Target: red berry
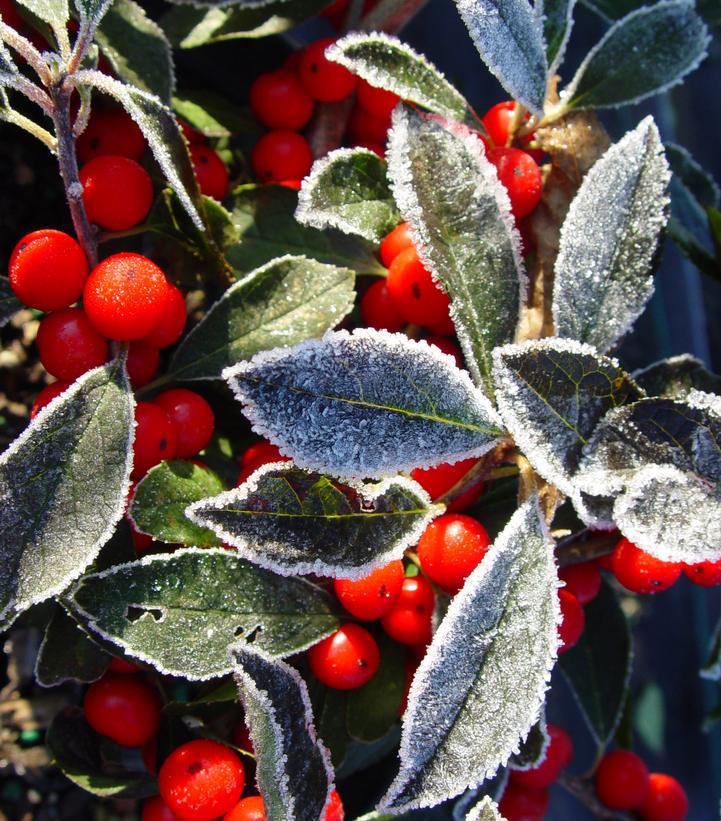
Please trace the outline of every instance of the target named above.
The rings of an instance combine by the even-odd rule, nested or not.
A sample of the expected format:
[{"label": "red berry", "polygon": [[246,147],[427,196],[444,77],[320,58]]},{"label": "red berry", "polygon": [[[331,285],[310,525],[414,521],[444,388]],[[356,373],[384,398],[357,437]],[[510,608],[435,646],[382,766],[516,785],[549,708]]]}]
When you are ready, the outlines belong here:
[{"label": "red berry", "polygon": [[156,796],[146,801],[143,805],[142,812],[141,821],[180,821],[179,817],[177,816],[169,809],[160,796]]},{"label": "red berry", "polygon": [[184,744],[177,748],[166,758],[158,773],[158,784],[161,796],[170,809],[184,821],[211,821],[231,810],[238,803],[245,784],[244,766],[239,757],[227,747],[215,741],[200,739]]},{"label": "red berry", "polygon": [[123,156],[138,161],[144,153],[146,142],[141,130],[128,114],[119,108],[111,110],[94,110],[86,129],[77,141],[77,152],[79,160],[84,163],[98,156],[110,155]]},{"label": "red berry", "polygon": [[573,594],[564,589],[558,590],[561,612],[561,622],[558,628],[558,633],[560,641],[559,653],[565,652],[575,645],[582,635],[585,625],[585,616],[582,605]]},{"label": "red berry", "polygon": [[195,144],[190,146],[190,155],[201,193],[206,196],[221,200],[226,196],[228,184],[228,171],[222,159],[213,149],[205,145]]},{"label": "red berry", "polygon": [[383,329],[393,332],[400,331],[406,324],[395,303],[388,291],[385,280],[377,279],[364,293],[360,301],[360,311],[363,322],[366,326],[378,329]]},{"label": "red berry", "polygon": [[577,598],[580,604],[584,605],[593,600],[599,592],[601,584],[601,576],[597,563],[590,561],[563,568],[559,573],[559,578],[566,583],[565,589]]},{"label": "red berry", "polygon": [[157,732],[160,720],[161,703],[156,690],[140,677],[111,673],[106,673],[102,678],[90,685],[84,698],[83,709],[88,724],[98,733],[111,739],[122,747],[139,747],[148,742]]},{"label": "red berry", "polygon": [[428,330],[432,335],[439,336],[452,336],[456,333],[454,324],[448,313],[440,322],[430,324],[426,326]]},{"label": "red berry", "polygon": [[404,577],[404,569],[402,561],[397,560],[375,570],[367,576],[358,580],[336,579],[334,585],[336,595],[345,609],[355,617],[362,620],[372,620],[379,619],[388,612],[400,595]]},{"label": "red berry", "polygon": [[676,779],[669,775],[661,773],[651,773],[649,777],[649,787],[644,800],[637,810],[644,821],[685,821],[688,811],[688,799],[684,788]]},{"label": "red berry", "polygon": [[251,796],[241,800],[238,804],[225,815],[223,821],[265,821],[266,815],[262,797],[258,796]]},{"label": "red berry", "polygon": [[347,130],[347,138],[350,142],[359,143],[373,143],[382,145],[386,143],[388,130],[391,124],[389,117],[379,118],[372,115],[360,108],[354,108],[349,118]]},{"label": "red berry", "polygon": [[178,124],[185,138],[190,145],[201,144],[206,144],[206,137],[199,131],[184,121],[178,119]]},{"label": "red berry", "polygon": [[68,382],[72,382],[87,371],[104,363],[108,358],[108,348],[106,339],[97,332],[82,309],[76,308],[66,308],[47,315],[40,323],[36,339],[41,362],[47,371],[57,378]]},{"label": "red berry", "polygon": [[423,576],[419,575],[414,577],[408,577],[403,580],[400,595],[391,609],[381,620],[381,625],[388,636],[398,643],[408,645],[424,645],[430,642],[432,634],[432,620],[435,598],[433,590],[429,582]]},{"label": "red berry", "polygon": [[153,399],[153,403],[162,408],[175,428],[177,441],[176,446],[176,457],[181,458],[188,458],[196,455],[208,445],[213,434],[215,422],[213,411],[207,401],[201,396],[193,391],[182,388],[168,390],[159,394]]},{"label": "red berry", "polygon": [[398,254],[390,265],[386,282],[388,290],[399,310],[408,322],[424,325],[442,321],[448,312],[449,300],[446,294],[435,283],[430,272],[424,267],[414,247],[410,247]]},{"label": "red berry", "polygon": [[302,180],[298,179],[290,179],[286,180],[282,180],[277,183],[284,187],[286,187],[292,190],[299,191],[302,186]]},{"label": "red berry", "polygon": [[704,587],[715,586],[721,584],[721,560],[716,561],[705,561],[698,563],[689,565],[687,564],[683,565],[683,572],[690,581],[697,585]]},{"label": "red berry", "polygon": [[163,314],[169,292],[168,283],[162,270],[149,259],[139,254],[124,252],[110,256],[95,267],[86,282],[83,295],[84,307],[91,322],[100,333],[112,339],[125,341],[146,337],[158,324]]},{"label": "red berry", "polygon": [[352,93],[356,85],[356,79],[354,75],[342,66],[326,59],[325,54],[326,48],[335,42],[332,37],[315,41],[304,49],[299,68],[300,79],[308,94],[316,100],[323,102],[337,102],[346,98]]},{"label": "red berry", "polygon": [[122,156],[104,155],[93,159],[83,166],[78,176],[83,186],[83,199],[90,222],[112,231],[123,231],[137,225],[147,216],[153,201],[153,188],[150,176],[145,169],[135,161]]},{"label": "red berry", "polygon": [[[443,495],[460,482],[467,473],[478,464],[478,459],[471,458],[450,464],[445,462],[437,466],[425,469],[415,468],[411,473],[412,478],[424,488],[434,501]],[[461,511],[473,504],[480,496],[484,487],[482,481],[472,485],[450,503],[447,508],[449,512]]]},{"label": "red berry", "polygon": [[629,590],[636,593],[658,593],[670,588],[679,578],[682,568],[681,564],[662,561],[641,550],[626,538],[621,538],[615,548],[611,558],[611,568],[618,581]]},{"label": "red berry", "polygon": [[457,345],[445,336],[441,336],[431,335],[426,338],[427,343],[436,347],[444,353],[453,357],[458,368],[463,368],[463,362],[461,350]]},{"label": "red berry", "polygon": [[386,268],[389,268],[394,259],[403,251],[414,246],[410,231],[410,225],[404,221],[394,228],[382,241],[379,249],[381,261]]},{"label": "red berry", "polygon": [[108,669],[109,671],[120,674],[134,674],[140,672],[140,668],[136,665],[124,659],[116,657],[112,657]]},{"label": "red berry", "polygon": [[31,411],[30,418],[34,419],[38,412],[69,387],[70,383],[63,381],[58,381],[44,387],[38,394],[33,404]]},{"label": "red berry", "polygon": [[146,385],[156,374],[160,364],[160,353],[157,347],[148,344],[145,339],[131,341],[129,346],[127,360],[127,370],[132,386],[136,388]]},{"label": "red berry", "polygon": [[600,800],[607,806],[613,809],[630,810],[639,806],[643,801],[649,789],[649,772],[641,758],[632,752],[624,750],[615,750],[605,754],[596,770],[595,779],[596,792]]},{"label": "red berry", "polygon": [[79,299],[88,274],[88,266],[85,255],[80,245],[70,235],[51,229],[42,229],[28,234],[21,238],[11,253],[8,272],[11,286],[16,296],[24,303],[30,307],[45,311],[57,310],[68,307]]},{"label": "red berry", "polygon": [[288,130],[277,130],[269,132],[260,138],[252,150],[251,163],[256,176],[263,182],[278,182],[282,180],[304,178],[310,170],[313,159],[309,145],[306,139],[298,133]]},{"label": "red berry", "polygon": [[525,151],[515,148],[495,148],[488,152],[488,159],[495,166],[499,180],[508,192],[511,205],[511,211],[516,218],[524,217],[535,209],[541,199],[542,191],[542,179],[539,167],[533,158]]},{"label": "red berry", "polygon": [[281,129],[300,130],[307,124],[313,114],[314,102],[294,73],[286,69],[260,74],[250,87],[250,106],[256,118],[269,129]]},{"label": "red berry", "polygon": [[527,787],[510,781],[507,786],[499,803],[499,809],[505,821],[542,821],[548,808],[549,798],[547,790]]},{"label": "red berry", "polygon": [[289,461],[288,457],[281,455],[277,446],[265,441],[260,441],[246,450],[241,459],[241,470],[237,479],[236,486],[243,484],[248,478],[253,473],[260,467],[271,462],[284,461]]},{"label": "red berry", "polygon": [[480,523],[468,516],[461,514],[445,514],[431,522],[420,537],[417,552],[424,574],[447,592],[453,595],[460,590],[468,576],[482,560],[491,541],[486,530]]},{"label": "red berry", "polygon": [[[514,101],[503,101],[490,108],[482,118],[483,123],[489,136],[496,147],[504,147],[508,145],[511,126],[515,117],[515,107],[516,105]],[[531,134],[524,137],[522,141],[524,144],[532,141],[535,135]],[[524,119],[529,120],[530,114],[526,113]]]},{"label": "red berry", "polygon": [[549,723],[547,728],[550,739],[544,760],[537,766],[527,770],[511,770],[511,778],[514,783],[538,789],[550,786],[558,777],[563,768],[570,763],[573,753],[573,744],[570,737],[563,728]]},{"label": "red berry", "polygon": [[399,96],[392,92],[379,88],[373,86],[363,79],[359,79],[357,83],[356,92],[358,105],[369,114],[379,119],[389,120],[393,110],[400,100]]},{"label": "red berry", "polygon": [[323,684],[334,689],[347,690],[358,688],[367,683],[377,671],[380,663],[380,654],[375,640],[367,630],[355,623],[348,623],[308,650],[308,658],[311,671]]},{"label": "red berry", "polygon": [[330,795],[324,817],[324,821],[344,821],[344,808],[340,796],[336,790],[333,790]]},{"label": "red berry", "polygon": [[140,478],[152,467],[164,460],[171,459],[176,455],[176,435],[175,428],[163,409],[154,403],[146,402],[138,402],[136,406],[135,419],[137,424],[135,432],[133,470],[131,474],[133,478]]},{"label": "red berry", "polygon": [[25,23],[22,17],[17,10],[14,0],[0,0],[0,14],[4,23],[17,31],[22,31],[25,27]]},{"label": "red berry", "polygon": [[187,313],[185,298],[182,292],[174,285],[168,282],[168,295],[158,324],[142,341],[157,348],[165,348],[175,343],[182,335],[185,325]]},{"label": "red berry", "polygon": [[233,742],[235,746],[250,753],[254,753],[254,747],[250,733],[248,728],[244,721],[240,721],[236,726],[233,733]]}]

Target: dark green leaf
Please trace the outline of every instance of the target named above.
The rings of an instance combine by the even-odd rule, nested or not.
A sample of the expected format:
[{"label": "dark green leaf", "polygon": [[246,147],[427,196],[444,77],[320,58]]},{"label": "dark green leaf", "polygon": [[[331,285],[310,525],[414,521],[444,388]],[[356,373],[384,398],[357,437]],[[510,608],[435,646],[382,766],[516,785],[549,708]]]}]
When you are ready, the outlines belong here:
[{"label": "dark green leaf", "polygon": [[633,728],[645,746],[655,754],[660,756],[664,751],[664,741],[666,718],[666,714],[663,691],[657,683],[651,682],[643,690],[633,704]]},{"label": "dark green leaf", "polygon": [[702,678],[713,681],[717,681],[721,680],[721,618],[717,624],[714,630],[707,653],[706,661],[701,669],[700,674]]},{"label": "dark green leaf", "polygon": [[68,681],[91,682],[99,678],[106,670],[110,659],[109,655],[99,647],[65,610],[62,606],[57,605],[47,629],[39,651],[35,671],[37,682],[45,687],[53,687]]},{"label": "dark green leaf", "polygon": [[15,296],[10,286],[9,279],[4,276],[0,276],[0,327],[7,323],[12,316],[22,307],[22,303]]},{"label": "dark green leaf", "polygon": [[173,96],[172,100],[173,110],[191,126],[208,138],[230,137],[252,129],[257,123],[247,111],[238,107],[217,93],[205,89],[201,91],[184,91]]},{"label": "dark green leaf", "polygon": [[718,207],[720,199],[719,188],[712,176],[702,168],[686,148],[675,143],[665,142],[664,146],[667,158],[672,172],[688,190],[702,207]]},{"label": "dark green leaf", "polygon": [[635,381],[649,396],[676,399],[684,399],[692,389],[721,395],[721,377],[708,371],[702,362],[689,354],[685,354],[659,361],[633,374]]},{"label": "dark green leaf", "polygon": [[18,0],[19,4],[29,10],[32,14],[51,27],[55,33],[65,29],[70,17],[69,8],[67,0]]},{"label": "dark green leaf", "polygon": [[543,26],[544,38],[546,45],[546,54],[549,65],[549,75],[553,75],[562,62],[573,25],[573,14],[575,6],[575,0],[542,0]]},{"label": "dark green leaf", "polygon": [[535,768],[545,759],[550,740],[547,729],[545,715],[543,715],[533,726],[525,739],[520,745],[519,751],[511,756],[509,765],[512,769],[521,771]]}]

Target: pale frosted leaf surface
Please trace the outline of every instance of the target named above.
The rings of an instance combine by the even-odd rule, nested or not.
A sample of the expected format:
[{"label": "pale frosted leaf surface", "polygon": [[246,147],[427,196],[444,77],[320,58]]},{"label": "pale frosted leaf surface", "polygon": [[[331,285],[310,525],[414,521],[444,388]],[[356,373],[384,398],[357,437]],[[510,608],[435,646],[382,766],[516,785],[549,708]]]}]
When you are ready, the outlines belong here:
[{"label": "pale frosted leaf surface", "polygon": [[529,732],[526,738],[522,741],[518,752],[513,754],[509,761],[509,767],[513,770],[527,770],[535,768],[544,761],[550,741],[544,710],[541,715]]},{"label": "pale frosted leaf surface", "polygon": [[[0,276],[0,327],[6,324],[15,313],[22,307],[22,303],[16,298],[10,286],[9,279],[4,276]],[[2,60],[2,45],[0,45],[0,61]],[[0,76],[2,75],[2,66],[0,62]]]},{"label": "pale frosted leaf surface", "polygon": [[312,574],[342,578],[359,578],[394,559],[401,558],[405,549],[415,544],[429,522],[444,509],[442,505],[433,505],[428,495],[416,482],[400,477],[386,480],[375,485],[342,486],[328,477],[308,472],[286,464],[272,464],[260,468],[240,487],[193,504],[188,511],[189,517],[200,525],[211,529],[226,543],[235,546],[242,557],[283,575]]},{"label": "pale frosted leaf surface", "polygon": [[453,601],[414,677],[403,722],[399,773],[382,802],[380,809],[408,810],[437,804],[492,776],[520,746],[539,716],[557,651],[557,626],[560,616],[553,543],[541,518],[537,497],[533,497],[518,510]]},{"label": "pale frosted leaf surface", "polygon": [[107,668],[110,660],[109,655],[97,645],[61,605],[56,605],[39,650],[35,668],[36,681],[43,687],[52,687],[68,682],[91,682],[100,678]]},{"label": "pale frosted leaf surface", "polygon": [[264,801],[267,821],[317,821],[321,818],[332,788],[334,776],[328,752],[317,735],[307,686],[297,671],[288,665],[241,642],[230,648],[235,677],[257,760],[257,782]]},{"label": "pale frosted leaf surface", "polygon": [[487,399],[472,383],[467,373],[458,369],[452,358],[423,342],[412,341],[404,335],[361,328],[353,332],[330,332],[320,340],[312,340],[290,348],[266,352],[223,372],[256,432],[275,443],[301,467],[350,479],[387,476],[402,471],[481,455],[495,445],[500,434],[500,422]]},{"label": "pale frosted leaf surface", "polygon": [[200,680],[228,674],[232,669],[227,656],[227,646],[239,637],[276,656],[289,655],[307,648],[332,632],[338,625],[330,597],[317,587],[301,579],[284,578],[250,564],[224,549],[202,549],[186,548],[175,553],[154,555],[83,578],[72,591],[72,607],[100,636],[122,647],[127,654],[146,662],[165,674]]},{"label": "pale frosted leaf surface", "polygon": [[608,350],[632,325],[642,312],[653,291],[652,262],[666,218],[668,169],[657,128],[649,116],[604,154],[589,171],[571,205],[561,231],[560,246],[555,268],[553,311],[556,334],[592,344],[602,352]]},{"label": "pale frosted leaf surface", "polygon": [[654,5],[638,8],[614,24],[588,54],[562,96],[571,108],[602,108],[637,102],[647,97],[664,91],[680,82],[685,75],[694,70],[705,57],[709,39],[707,28],[689,0],[662,0]]},{"label": "pale frosted leaf surface", "polygon": [[703,363],[689,353],[662,360],[634,373],[634,378],[638,385],[645,390],[648,395],[676,399],[684,399],[693,390],[703,391],[709,393],[721,394],[721,377],[708,371]]},{"label": "pale frosted leaf surface", "polygon": [[505,821],[499,810],[498,805],[489,796],[485,796],[481,801],[472,808],[466,816],[466,821]]},{"label": "pale frosted leaf surface", "polygon": [[[0,39],[0,84],[11,87],[13,80],[18,74],[18,70],[9,51]],[[0,278],[0,317],[2,317],[2,325],[10,316],[6,313],[8,300],[12,298],[12,294],[7,277]],[[7,99],[3,92],[0,98],[0,110],[6,107]]]},{"label": "pale frosted leaf surface", "polygon": [[706,658],[703,666],[700,671],[700,676],[706,680],[715,681],[721,680],[721,619],[719,619],[714,630],[710,640]]},{"label": "pale frosted leaf surface", "polygon": [[544,40],[546,44],[546,53],[549,66],[549,76],[553,75],[562,63],[573,26],[573,16],[575,5],[575,0],[537,0],[540,7],[539,11],[543,14],[543,26]]},{"label": "pale frosted leaf surface", "polygon": [[482,59],[506,91],[515,99],[535,114],[543,114],[548,68],[541,22],[527,0],[455,0],[459,12]]},{"label": "pale frosted leaf surface", "polygon": [[401,220],[389,185],[386,170],[386,163],[373,152],[364,148],[336,149],[315,162],[310,174],[303,182],[299,193],[296,217],[300,222],[321,229],[333,227],[350,234],[356,234],[370,241],[380,242]]},{"label": "pale frosted leaf surface", "polygon": [[326,51],[328,59],[339,63],[374,86],[391,91],[404,100],[420,105],[428,110],[456,120],[462,120],[469,115],[469,107],[464,98],[449,82],[440,71],[423,56],[395,37],[379,32],[349,34],[340,39]]},{"label": "pale frosted leaf surface", "polygon": [[521,268],[518,236],[510,212],[510,204],[506,191],[499,182],[494,166],[487,160],[481,141],[461,126],[451,129],[406,107],[396,108],[389,144],[389,172],[395,196],[404,218],[412,226],[420,256],[451,298],[451,314],[470,370],[477,382],[482,382],[488,396],[493,394],[491,353],[493,348],[514,338],[522,299],[525,295],[525,277]]},{"label": "pale frosted leaf surface", "polygon": [[74,0],[74,5],[79,17],[81,23],[88,25],[91,29],[97,26],[108,11],[114,0]]},{"label": "pale frosted leaf surface", "polygon": [[340,322],[352,309],[355,295],[353,271],[302,257],[287,256],[273,260],[232,285],[184,339],[173,356],[168,369],[177,380],[219,379],[224,368],[249,359],[258,352],[277,347],[293,345],[309,338],[320,336]]},{"label": "pale frosted leaf surface", "polygon": [[598,355],[590,346],[563,339],[546,339],[502,347],[495,351],[495,378],[499,411],[506,426],[533,467],[542,477],[570,495],[575,493],[574,476],[581,460],[582,450],[601,420],[609,410],[641,398],[642,393],[614,359]]},{"label": "pale frosted leaf surface", "polygon": [[54,31],[64,29],[70,17],[69,8],[67,0],[18,0],[19,4],[23,6],[45,23],[49,24]]},{"label": "pale frosted leaf surface", "polygon": [[132,459],[134,402],[123,364],[117,360],[83,375],[68,389],[38,413],[25,431],[0,455],[0,620],[13,617],[29,607],[61,592],[88,567],[111,536],[124,511]]},{"label": "pale frosted leaf surface", "polygon": [[189,461],[172,460],[162,462],[149,470],[136,486],[131,503],[130,514],[138,530],[162,542],[192,546],[217,546],[221,542],[212,531],[198,525],[186,517],[185,510],[191,504],[212,495],[221,493],[225,487],[219,476],[211,470]]}]

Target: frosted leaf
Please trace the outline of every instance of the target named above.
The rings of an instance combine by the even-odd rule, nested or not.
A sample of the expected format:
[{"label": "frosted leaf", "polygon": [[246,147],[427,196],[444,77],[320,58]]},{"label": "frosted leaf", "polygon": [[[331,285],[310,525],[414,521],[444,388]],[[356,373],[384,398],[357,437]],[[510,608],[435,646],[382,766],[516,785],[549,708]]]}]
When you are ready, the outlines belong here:
[{"label": "frosted leaf", "polygon": [[56,32],[61,29],[65,29],[70,17],[70,13],[67,0],[18,0],[19,4],[27,9],[34,15],[47,24]]},{"label": "frosted leaf", "polygon": [[[81,25],[87,25],[90,30],[95,29],[103,18],[107,13],[114,0],[74,0],[74,5],[77,11]],[[121,0],[116,1],[121,3]]]},{"label": "frosted leaf", "polygon": [[469,115],[469,108],[465,99],[448,81],[440,71],[423,56],[395,37],[381,32],[347,34],[326,50],[327,59],[342,65],[374,86],[393,92],[402,99],[452,119],[462,120]]},{"label": "frosted leaf", "polygon": [[478,787],[468,790],[454,802],[452,817],[454,821],[465,821],[467,814],[478,802],[487,797],[497,802],[503,794],[508,783],[509,777],[509,770],[506,768],[500,768],[494,777],[485,781]]},{"label": "frosted leaf", "polygon": [[[6,324],[15,313],[22,307],[22,303],[15,296],[10,286],[9,279],[4,276],[0,276],[0,327]],[[0,61],[2,58],[2,46],[0,43]],[[3,70],[0,65],[0,72]]]},{"label": "frosted leaf", "polygon": [[401,221],[386,175],[386,163],[373,152],[364,148],[334,150],[315,162],[310,174],[303,182],[299,194],[296,218],[299,222],[321,229],[334,227],[346,233],[355,234],[378,243]]},{"label": "frosted leaf", "polygon": [[482,455],[496,444],[501,431],[500,422],[487,399],[473,385],[466,372],[459,370],[451,357],[424,342],[415,342],[404,335],[360,328],[353,332],[329,332],[320,340],[311,340],[290,348],[264,352],[223,372],[255,431],[275,443],[301,467],[347,479],[379,478],[403,471]]},{"label": "frosted leaf", "polygon": [[316,733],[311,705],[306,684],[294,668],[241,642],[229,648],[245,717],[252,738],[257,765],[257,780],[268,821],[319,821],[329,798],[334,776],[328,752]]},{"label": "frosted leaf", "polygon": [[541,716],[534,724],[525,739],[521,742],[519,751],[511,756],[509,763],[509,769],[524,771],[535,768],[545,760],[550,740],[548,732],[545,711],[542,710]]},{"label": "frosted leaf", "polygon": [[538,10],[542,17],[543,32],[546,45],[546,54],[549,65],[548,73],[549,77],[554,75],[562,63],[573,26],[573,14],[575,6],[575,0],[536,0]]},{"label": "frosted leaf", "polygon": [[355,295],[353,271],[325,264],[303,257],[286,256],[275,260],[256,270],[231,286],[184,339],[174,354],[168,369],[176,380],[218,379],[224,368],[248,359],[258,352],[279,346],[288,346],[322,334],[339,323],[352,309]]},{"label": "frosted leaf", "polygon": [[96,680],[102,676],[109,664],[110,658],[106,652],[99,647],[61,605],[57,605],[45,631],[44,637],[39,649],[35,669],[35,678],[41,687],[52,687],[68,682],[81,682],[88,683]]},{"label": "frosted leaf", "polygon": [[718,208],[721,198],[719,187],[713,178],[693,157],[685,147],[671,142],[665,142],[664,146],[667,158],[673,175],[679,178],[683,185],[698,202],[704,207],[713,207]]},{"label": "frosted leaf", "polygon": [[157,554],[84,577],[71,592],[70,603],[77,615],[104,639],[120,646],[126,654],[148,663],[165,675],[174,675],[194,680],[203,680],[228,674],[232,671],[227,655],[227,646],[240,637],[275,656],[286,656],[306,649],[335,630],[338,624],[330,597],[320,589],[302,579],[281,577],[246,562],[224,549],[187,548],[172,554]]},{"label": "frosted leaf", "polygon": [[626,333],[644,309],[653,291],[652,264],[661,232],[666,222],[667,188],[669,172],[657,128],[649,116],[608,150],[589,171],[571,205],[561,231],[559,251],[555,266],[553,312],[556,334],[594,345],[603,353]]},{"label": "frosted leaf", "polygon": [[598,355],[592,347],[569,340],[551,338],[502,347],[494,352],[494,371],[499,412],[517,444],[537,472],[568,495],[574,495],[576,488],[573,478],[580,462],[582,450],[601,420],[609,410],[641,398],[641,392],[615,360]]},{"label": "frosted leaf", "polygon": [[721,377],[708,371],[700,360],[688,354],[684,354],[659,361],[637,372],[633,376],[638,385],[645,390],[648,395],[676,399],[684,399],[694,389],[711,393],[721,394]]},{"label": "frosted leaf", "polygon": [[400,771],[378,809],[407,810],[435,805],[492,776],[518,748],[539,716],[557,651],[557,627],[560,617],[553,546],[535,496],[517,510],[486,556],[454,598],[413,679],[404,716],[400,752]]},{"label": "frosted leaf", "polygon": [[541,23],[527,0],[455,0],[459,12],[480,55],[487,67],[513,99],[519,102],[535,114],[542,115],[546,96],[546,86],[548,69]]},{"label": "frosted leaf", "polygon": [[443,511],[443,505],[433,505],[427,493],[414,481],[400,477],[389,479],[375,485],[342,486],[326,477],[304,471],[286,463],[262,466],[240,487],[195,503],[189,507],[187,514],[194,523],[212,530],[226,543],[235,546],[242,557],[282,575],[314,574],[339,578],[360,578],[392,560],[401,558],[405,549],[415,544],[429,522]]},{"label": "frosted leaf", "polygon": [[466,817],[466,821],[505,821],[499,810],[498,805],[488,796],[486,796],[470,810]]},{"label": "frosted leaf", "polygon": [[134,401],[123,364],[118,360],[86,373],[38,413],[28,427],[0,456],[0,621],[11,620],[31,606],[60,593],[88,567],[111,536],[124,511],[132,459]]},{"label": "frosted leaf", "polygon": [[602,108],[634,103],[667,90],[681,81],[684,76],[697,68],[706,55],[706,50],[710,39],[707,28],[689,0],[662,0],[651,6],[644,6],[633,11],[610,27],[600,41],[587,55],[570,84],[562,93],[562,98],[570,108]]},{"label": "frosted leaf", "polygon": [[135,488],[129,513],[137,529],[162,542],[192,546],[218,546],[220,541],[213,532],[196,524],[185,516],[185,509],[192,503],[223,491],[224,486],[220,478],[211,470],[189,461],[172,460],[163,462],[151,468],[139,482]]},{"label": "frosted leaf", "polygon": [[703,666],[700,671],[700,676],[706,680],[715,681],[721,680],[721,618],[717,623],[710,640],[707,656]]},{"label": "frosted leaf", "polygon": [[480,139],[461,126],[449,128],[406,107],[398,107],[394,113],[388,151],[390,176],[394,193],[404,218],[412,226],[416,246],[423,261],[451,298],[451,314],[469,367],[476,381],[483,384],[488,396],[493,396],[491,351],[496,346],[514,338],[522,301],[525,297],[526,283],[520,258],[518,233],[515,229],[507,193],[498,180],[495,168],[487,159]]},{"label": "frosted leaf", "polygon": [[[8,87],[12,87],[13,81],[18,75],[18,70],[9,51],[0,39],[0,84]],[[0,282],[2,287],[1,298],[2,315],[6,322],[8,317],[5,313],[5,304],[6,300],[11,298],[12,292],[9,285],[9,280],[5,277],[1,277]],[[1,100],[2,104],[0,108],[4,108],[7,99],[3,93]]]}]

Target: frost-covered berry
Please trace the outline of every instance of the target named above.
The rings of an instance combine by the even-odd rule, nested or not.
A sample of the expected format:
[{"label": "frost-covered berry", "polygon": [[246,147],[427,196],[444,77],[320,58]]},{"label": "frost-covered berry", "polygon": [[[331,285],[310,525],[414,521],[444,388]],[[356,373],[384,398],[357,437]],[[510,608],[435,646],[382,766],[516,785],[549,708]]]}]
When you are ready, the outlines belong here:
[{"label": "frost-covered berry", "polygon": [[446,514],[437,518],[429,524],[419,539],[417,552],[424,574],[448,593],[455,594],[460,590],[468,576],[482,560],[490,544],[490,539],[483,525],[471,517],[461,514]]},{"label": "frost-covered berry", "polygon": [[334,585],[336,595],[345,609],[355,617],[362,620],[374,620],[383,617],[392,607],[399,597],[404,579],[404,570],[403,563],[399,560],[395,560],[384,566],[376,569],[367,576],[358,580],[336,579]]}]

